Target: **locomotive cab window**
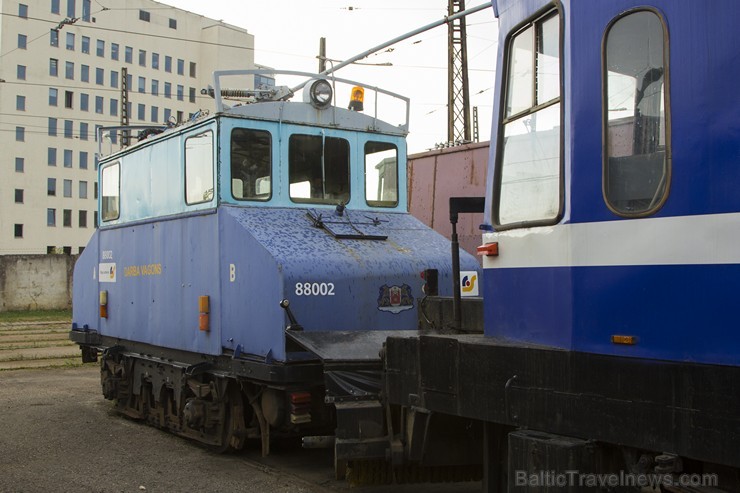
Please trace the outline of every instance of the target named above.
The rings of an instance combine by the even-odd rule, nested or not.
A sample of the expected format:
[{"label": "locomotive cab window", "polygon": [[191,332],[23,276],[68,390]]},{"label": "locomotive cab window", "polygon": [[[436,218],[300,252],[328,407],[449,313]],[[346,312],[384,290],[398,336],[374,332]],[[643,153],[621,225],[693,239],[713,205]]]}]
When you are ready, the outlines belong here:
[{"label": "locomotive cab window", "polygon": [[350,148],[348,140],[321,135],[314,135],[292,134],[289,140],[289,166],[290,198],[295,202],[335,204],[348,202],[350,197],[349,183]]},{"label": "locomotive cab window", "polygon": [[366,142],[365,147],[365,185],[366,201],[368,205],[379,207],[395,207],[398,203],[398,150],[394,144],[379,142]]},{"label": "locomotive cab window", "polygon": [[117,162],[113,164],[105,167],[101,171],[101,217],[103,221],[108,221],[118,219],[120,215],[119,203],[120,195],[120,164]]},{"label": "locomotive cab window", "polygon": [[525,224],[550,223],[556,222],[561,210],[561,138],[560,69],[560,19],[558,13],[550,13],[521,28],[509,39],[507,50],[507,77],[501,128],[499,130],[499,145],[495,196],[494,221],[498,226],[509,227]]},{"label": "locomotive cab window", "polygon": [[239,128],[234,130],[231,137],[231,182],[232,196],[238,200],[269,200],[271,193],[271,137],[269,132],[265,131]]},{"label": "locomotive cab window", "polygon": [[213,132],[209,131],[185,139],[185,180],[186,204],[191,205],[212,201],[214,195],[213,160]]},{"label": "locomotive cab window", "polygon": [[623,216],[642,216],[656,211],[666,199],[670,177],[670,151],[668,143],[668,120],[666,53],[666,33],[660,17],[652,11],[636,11],[619,18],[608,29],[605,40],[605,74],[603,79],[605,96],[605,121],[604,126],[605,154],[603,185],[606,202],[613,211]]}]

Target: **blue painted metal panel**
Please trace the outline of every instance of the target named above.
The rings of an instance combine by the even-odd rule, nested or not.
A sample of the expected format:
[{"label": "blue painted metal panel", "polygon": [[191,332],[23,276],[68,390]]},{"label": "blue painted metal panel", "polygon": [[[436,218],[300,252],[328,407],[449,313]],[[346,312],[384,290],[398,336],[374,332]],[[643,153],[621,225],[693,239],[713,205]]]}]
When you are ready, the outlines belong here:
[{"label": "blue painted metal panel", "polygon": [[99,289],[108,291],[108,318],[100,321],[100,332],[104,335],[166,347],[214,355],[221,353],[220,336],[220,312],[211,313],[211,331],[199,331],[199,296],[210,296],[212,306],[218,306],[219,300],[218,264],[218,228],[216,213],[177,217],[176,219],[131,225],[99,231],[100,263],[115,265],[115,277],[99,279]]},{"label": "blue painted metal panel", "polygon": [[86,247],[75,263],[74,270],[73,297],[74,302],[72,308],[72,321],[81,329],[86,326],[91,330],[99,330],[99,300],[97,279],[98,275],[99,241],[99,230],[95,230]]},{"label": "blue painted metal panel", "polygon": [[[222,279],[223,305],[223,345],[232,349],[241,344],[243,352],[285,360],[283,330],[288,321],[278,302],[287,297],[298,322],[308,331],[334,331],[416,329],[417,325],[417,306],[422,296],[420,272],[427,268],[438,268],[441,294],[450,296],[452,291],[449,241],[408,214],[392,213],[376,213],[381,222],[379,230],[388,235],[388,240],[356,240],[338,239],[326,230],[314,227],[305,209],[275,209],[222,207],[219,212],[223,237],[221,273],[228,272],[233,263],[236,275],[234,283]],[[461,251],[462,270],[477,270],[479,266],[475,258]],[[392,287],[397,287],[398,304],[394,305],[390,300]],[[349,214],[361,216],[364,212],[349,210]]]},{"label": "blue painted metal panel", "polygon": [[[658,265],[646,266],[572,267],[512,269],[489,269],[485,271],[485,317],[488,322],[485,334],[520,342],[541,344],[584,352],[633,357],[731,365],[740,365],[740,339],[734,336],[739,321],[734,309],[734,293],[740,292],[740,265]],[[617,345],[611,342],[611,335],[637,336],[637,344],[633,346]]]}]

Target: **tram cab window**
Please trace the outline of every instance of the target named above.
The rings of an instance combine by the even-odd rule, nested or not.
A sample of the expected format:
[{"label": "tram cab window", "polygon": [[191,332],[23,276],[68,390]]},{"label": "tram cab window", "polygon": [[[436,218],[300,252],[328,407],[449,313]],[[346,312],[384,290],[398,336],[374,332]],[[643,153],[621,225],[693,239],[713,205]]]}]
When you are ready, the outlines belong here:
[{"label": "tram cab window", "polygon": [[255,200],[260,201],[269,200],[271,195],[271,136],[268,131],[238,128],[233,130],[231,138],[231,180],[232,196],[238,200]]},{"label": "tram cab window", "polygon": [[561,210],[561,127],[560,78],[560,21],[557,13],[548,13],[522,28],[509,39],[507,50],[507,78],[497,160],[497,177],[495,192],[494,221],[498,226],[511,227],[527,224],[556,222]]},{"label": "tram cab window", "polygon": [[102,176],[101,183],[101,216],[103,221],[118,219],[120,215],[119,201],[120,197],[120,164],[117,162],[103,168],[101,172]]},{"label": "tram cab window", "polygon": [[661,206],[667,195],[670,173],[670,155],[667,138],[667,74],[665,62],[666,56],[664,47],[665,31],[659,15],[651,11],[636,11],[620,17],[608,29],[605,40],[605,72],[604,81],[605,103],[605,160],[603,177],[605,198],[611,209],[618,214],[628,216],[645,215],[655,211]]},{"label": "tram cab window", "polygon": [[398,203],[398,152],[397,147],[393,144],[381,142],[366,142],[365,147],[365,185],[366,201],[368,205],[379,207],[395,207]]},{"label": "tram cab window", "polygon": [[213,163],[213,132],[209,131],[185,139],[185,179],[186,203],[190,205],[212,201],[214,194]]},{"label": "tram cab window", "polygon": [[348,202],[350,197],[349,180],[350,158],[350,151],[349,142],[344,139],[319,135],[292,134],[289,140],[289,169],[290,197],[294,202],[335,204]]}]

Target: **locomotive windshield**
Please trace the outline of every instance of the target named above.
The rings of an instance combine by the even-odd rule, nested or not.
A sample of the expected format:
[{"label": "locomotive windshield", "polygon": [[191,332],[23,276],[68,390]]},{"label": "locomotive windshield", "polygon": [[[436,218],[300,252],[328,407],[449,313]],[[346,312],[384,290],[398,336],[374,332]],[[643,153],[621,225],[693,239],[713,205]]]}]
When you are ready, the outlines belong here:
[{"label": "locomotive windshield", "polygon": [[236,200],[269,200],[271,193],[271,137],[268,131],[238,128],[232,132],[231,143],[231,161],[232,195]]},{"label": "locomotive windshield", "polygon": [[289,166],[290,198],[295,202],[320,203],[348,203],[350,196],[349,190],[350,164],[350,149],[349,142],[344,139],[319,135],[292,134],[289,141]]},{"label": "locomotive windshield", "polygon": [[365,185],[366,201],[368,205],[380,207],[395,207],[398,203],[398,191],[397,162],[398,150],[394,144],[379,142],[367,142],[365,146]]}]

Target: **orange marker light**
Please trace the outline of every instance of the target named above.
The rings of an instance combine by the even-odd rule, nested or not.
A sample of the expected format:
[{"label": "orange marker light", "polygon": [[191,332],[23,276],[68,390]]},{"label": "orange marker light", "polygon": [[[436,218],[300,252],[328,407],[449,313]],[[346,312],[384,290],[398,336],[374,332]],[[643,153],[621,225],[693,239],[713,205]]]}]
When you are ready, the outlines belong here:
[{"label": "orange marker light", "polygon": [[628,345],[635,345],[637,342],[637,336],[619,335],[612,335],[611,338],[613,344]]},{"label": "orange marker light", "polygon": [[364,90],[361,86],[356,86],[352,88],[350,101],[348,109],[355,111],[364,111]]},{"label": "orange marker light", "polygon": [[210,324],[209,315],[210,309],[209,296],[200,296],[198,301],[199,305],[199,331],[210,331]]},{"label": "orange marker light", "polygon": [[477,255],[482,256],[499,256],[498,242],[494,242],[492,243],[488,243],[477,247]]}]

